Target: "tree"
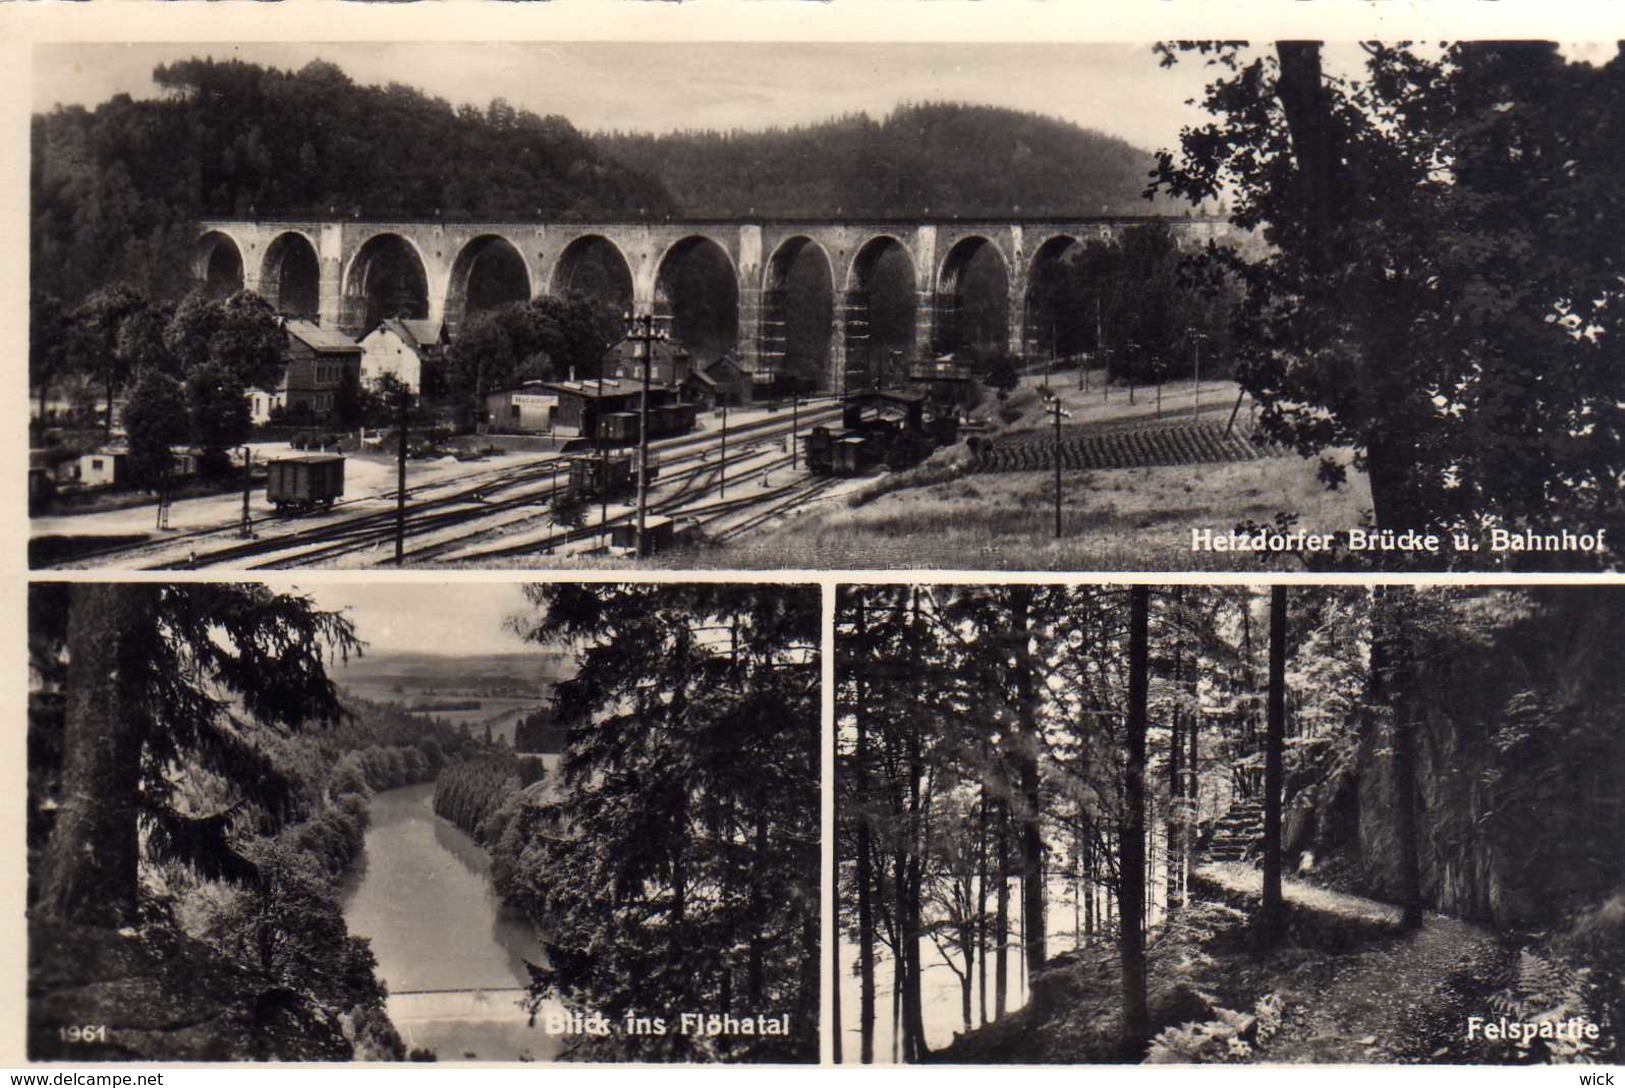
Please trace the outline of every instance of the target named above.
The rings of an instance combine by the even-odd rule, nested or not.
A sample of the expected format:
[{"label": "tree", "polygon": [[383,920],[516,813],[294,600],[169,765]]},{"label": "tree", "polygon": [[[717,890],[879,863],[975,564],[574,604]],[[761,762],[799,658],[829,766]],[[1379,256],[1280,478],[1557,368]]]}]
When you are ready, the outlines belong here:
[{"label": "tree", "polygon": [[622,321],[613,309],[595,300],[541,296],[531,301],[511,303],[470,315],[447,354],[444,376],[451,393],[480,412],[485,393],[527,381],[599,377],[604,354],[622,338]]},{"label": "tree", "polygon": [[[136,922],[139,903],[138,856],[180,860],[207,877],[243,880],[256,875],[255,863],[238,850],[233,835],[246,824],[272,830],[290,813],[295,787],[257,742],[264,735],[291,733],[309,724],[333,721],[341,712],[323,663],[328,651],[346,653],[358,647],[347,619],[315,610],[305,598],[274,593],[260,585],[79,583],[43,589],[32,598],[36,611],[66,616],[60,627],[42,620],[45,635],[35,648],[68,656],[63,733],[62,799],[40,865],[33,914],[46,921],[118,927]],[[173,772],[193,765],[231,787],[237,800],[216,811],[194,814],[181,801],[182,785]]]},{"label": "tree", "polygon": [[[260,839],[248,845],[243,852],[256,871],[251,891],[229,900],[227,907],[210,917],[210,938],[223,950],[240,961],[252,964],[269,978],[297,988],[341,986],[351,974],[346,959],[357,952],[366,952],[366,943],[349,937],[328,877],[307,853],[275,839]],[[376,997],[382,997],[375,982],[371,986]]]},{"label": "tree", "polygon": [[1014,360],[1005,354],[1001,353],[992,358],[987,364],[983,380],[991,387],[998,391],[1001,399],[1020,384],[1019,374]]},{"label": "tree", "polygon": [[137,379],[129,395],[124,415],[124,424],[128,439],[133,481],[150,486],[163,480],[172,466],[171,446],[187,441],[191,428],[184,387],[180,382],[158,370],[147,370]]},{"label": "tree", "polygon": [[[1597,231],[1599,209],[1621,204],[1619,103],[1625,102],[1625,60],[1598,67],[1567,63],[1546,43],[1466,43],[1431,51],[1369,44],[1362,73],[1329,77],[1316,42],[1283,42],[1273,57],[1230,46],[1199,45],[1219,71],[1203,102],[1215,122],[1184,131],[1180,155],[1162,152],[1153,188],[1198,202],[1225,195],[1233,223],[1269,243],[1261,254],[1215,249],[1210,257],[1241,280],[1247,296],[1233,329],[1242,385],[1261,403],[1263,431],[1310,457],[1336,446],[1352,447],[1370,482],[1376,521],[1388,528],[1572,527],[1584,531],[1620,524],[1617,498],[1625,466],[1625,367],[1620,364],[1622,296],[1617,257]],[[1324,478],[1337,483],[1342,470],[1323,461]]]},{"label": "tree", "polygon": [[582,379],[599,377],[606,354],[623,339],[625,328],[622,315],[612,306],[593,298],[580,297],[564,298],[542,294],[529,304],[539,329],[539,337],[557,375],[573,373]]},{"label": "tree", "polygon": [[568,729],[559,800],[538,805],[513,847],[520,853],[513,887],[522,906],[545,923],[546,968],[534,968],[535,996],[555,995],[572,1008],[596,1010],[613,1020],[662,1010],[790,1016],[790,1036],[712,1040],[673,1031],[664,1036],[623,1034],[611,1045],[617,1055],[815,1061],[820,967],[818,809],[818,594],[799,587],[556,584],[526,588],[538,612],[518,622],[526,638],[573,646],[579,668],[556,688],[558,718]]},{"label": "tree", "polygon": [[[872,827],[867,813],[860,812],[857,819],[856,842],[856,863],[860,996],[861,1064],[872,1064],[874,1059],[874,1031],[876,1014],[874,893],[872,868],[873,858]],[[866,799],[868,792],[869,735],[866,685],[860,681],[853,709],[856,727],[856,740],[853,769],[854,792],[859,799]],[[867,632],[863,599],[854,600],[855,643],[847,643],[862,653]]]},{"label": "tree", "polygon": [[466,319],[446,355],[443,371],[448,390],[479,418],[483,415],[485,393],[528,380],[547,380],[556,376],[551,360],[543,350],[540,336],[532,320],[529,303],[513,303],[477,312]]},{"label": "tree", "polygon": [[1420,838],[1418,824],[1416,712],[1420,694],[1415,688],[1416,620],[1417,598],[1409,587],[1377,586],[1376,591],[1371,675],[1378,706],[1382,706],[1391,732],[1396,793],[1399,891],[1403,927],[1413,929],[1422,926],[1424,905],[1421,885]]},{"label": "tree", "polygon": [[35,293],[30,297],[29,331],[29,380],[39,404],[39,419],[42,425],[46,422],[52,384],[65,375],[70,361],[69,340],[71,326],[66,312],[60,300],[53,296]]},{"label": "tree", "polygon": [[1264,822],[1262,899],[1257,922],[1260,947],[1267,950],[1278,944],[1284,928],[1284,907],[1282,897],[1282,841],[1283,765],[1285,733],[1285,689],[1287,622],[1287,598],[1285,586],[1271,586],[1267,712],[1267,731],[1264,778]]},{"label": "tree", "polygon": [[571,530],[578,530],[586,524],[591,505],[574,489],[561,492],[551,500],[548,507],[550,520],[557,526]]},{"label": "tree", "polygon": [[1123,811],[1119,837],[1119,885],[1120,923],[1119,944],[1122,979],[1124,1052],[1139,1055],[1149,1038],[1144,920],[1145,886],[1145,785],[1148,689],[1149,685],[1149,588],[1143,585],[1130,586],[1128,669],[1128,703],[1126,725],[1126,756],[1123,781]]},{"label": "tree", "polygon": [[121,283],[105,287],[92,294],[72,315],[76,333],[72,342],[76,351],[75,369],[100,383],[106,412],[102,417],[104,436],[111,437],[114,400],[132,374],[133,360],[120,351],[121,332],[127,321],[147,308],[147,300],[131,287]]},{"label": "tree", "polygon": [[224,468],[223,450],[245,442],[252,424],[245,395],[250,388],[274,388],[287,370],[287,337],[279,319],[266,301],[251,292],[239,292],[223,300],[212,300],[196,292],[180,304],[165,334],[165,343],[183,370],[194,440],[205,452],[207,465],[218,471]]}]

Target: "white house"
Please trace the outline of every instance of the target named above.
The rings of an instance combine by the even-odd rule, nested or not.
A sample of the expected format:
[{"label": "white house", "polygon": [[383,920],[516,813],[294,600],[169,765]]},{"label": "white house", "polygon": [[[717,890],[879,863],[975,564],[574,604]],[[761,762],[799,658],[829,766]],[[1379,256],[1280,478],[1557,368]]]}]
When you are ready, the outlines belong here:
[{"label": "white house", "polygon": [[255,425],[263,425],[270,422],[273,410],[285,409],[287,397],[285,388],[272,391],[252,387],[244,394],[249,406],[251,422]]},{"label": "white house", "polygon": [[375,386],[384,375],[392,375],[415,394],[422,390],[425,372],[438,364],[448,341],[444,323],[427,320],[388,318],[360,340],[362,350],[361,375],[363,382]]},{"label": "white house", "polygon": [[127,481],[129,470],[128,450],[123,448],[102,448],[81,454],[79,476],[82,485],[92,488],[117,485]]}]

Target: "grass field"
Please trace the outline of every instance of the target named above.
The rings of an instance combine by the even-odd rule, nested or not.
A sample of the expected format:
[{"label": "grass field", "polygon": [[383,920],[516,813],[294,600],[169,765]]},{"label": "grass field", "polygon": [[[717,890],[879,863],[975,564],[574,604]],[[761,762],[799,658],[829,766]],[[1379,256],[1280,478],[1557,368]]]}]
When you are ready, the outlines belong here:
[{"label": "grass field", "polygon": [[1229,530],[1249,521],[1269,524],[1281,513],[1296,513],[1300,530],[1331,531],[1358,525],[1371,500],[1364,479],[1356,473],[1342,490],[1328,493],[1315,477],[1315,463],[1295,456],[1276,456],[1250,462],[1063,472],[1063,536],[1054,537],[1053,475],[1043,472],[979,474],[890,491],[862,505],[810,512],[712,555],[701,552],[699,564],[750,568],[1088,570],[1299,569],[1294,557],[1257,558],[1251,554],[1192,552],[1191,529]]}]

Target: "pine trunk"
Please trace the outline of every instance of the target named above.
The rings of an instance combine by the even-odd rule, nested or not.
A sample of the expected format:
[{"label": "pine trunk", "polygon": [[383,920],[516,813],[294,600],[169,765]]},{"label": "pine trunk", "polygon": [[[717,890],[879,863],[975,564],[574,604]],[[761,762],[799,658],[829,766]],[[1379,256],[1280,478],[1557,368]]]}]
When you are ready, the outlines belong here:
[{"label": "pine trunk", "polygon": [[1259,948],[1267,951],[1279,942],[1284,926],[1282,891],[1282,841],[1283,763],[1285,719],[1285,655],[1287,606],[1285,586],[1274,586],[1271,590],[1264,797],[1263,888],[1258,923]]},{"label": "pine trunk", "polygon": [[995,1022],[1005,1016],[1007,998],[1009,927],[1009,867],[1008,836],[1009,826],[1007,805],[1002,800],[998,806],[997,829],[997,879],[994,935],[995,943]]},{"label": "pine trunk", "polygon": [[989,808],[985,781],[980,786],[980,794],[978,818],[978,860],[976,914],[976,930],[979,1013],[980,1024],[988,1024],[987,984],[987,924],[988,838]]},{"label": "pine trunk", "polygon": [[62,803],[40,864],[36,917],[56,922],[115,928],[133,923],[137,918],[141,752],[145,741],[144,672],[155,633],[158,587],[151,584],[79,583],[70,587],[66,649],[69,657],[63,743]]},{"label": "pine trunk", "polygon": [[[867,684],[860,686],[859,697],[855,711],[857,735],[854,774],[854,791],[857,801],[856,879],[857,883],[860,992],[859,1022],[860,1030],[860,1060],[862,1064],[872,1064],[874,1060],[874,1040],[876,1016],[875,931],[872,896],[874,881],[872,870],[872,841],[870,821],[868,772],[869,754]],[[865,638],[865,613],[861,597],[857,609],[857,636],[860,646]]]},{"label": "pine trunk", "polygon": [[1118,847],[1120,880],[1119,909],[1119,942],[1122,978],[1123,1020],[1123,1045],[1126,1055],[1138,1058],[1143,1052],[1149,1031],[1143,913],[1145,889],[1145,786],[1148,680],[1148,636],[1149,588],[1137,585],[1130,588],[1129,684],[1124,789],[1124,809]]},{"label": "pine trunk", "polygon": [[841,929],[838,910],[832,912],[829,945],[831,957],[830,989],[831,1011],[831,1056],[834,1064],[844,1063],[841,985],[843,977],[841,959]]},{"label": "pine trunk", "polygon": [[1033,624],[1029,592],[1024,587],[1015,597],[1016,654],[1016,690],[1020,734],[1015,745],[1021,794],[1020,823],[1022,918],[1027,986],[1030,993],[1032,977],[1044,967],[1047,958],[1046,937],[1043,840],[1041,826],[1042,808],[1038,763],[1041,740],[1039,735],[1036,663],[1031,644]]}]

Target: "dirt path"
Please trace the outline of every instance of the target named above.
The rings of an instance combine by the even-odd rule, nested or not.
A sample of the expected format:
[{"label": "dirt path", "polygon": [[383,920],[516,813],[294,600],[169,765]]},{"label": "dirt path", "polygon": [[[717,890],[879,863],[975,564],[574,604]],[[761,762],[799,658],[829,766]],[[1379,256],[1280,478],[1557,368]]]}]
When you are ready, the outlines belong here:
[{"label": "dirt path", "polygon": [[[1465,1041],[1467,1017],[1486,1014],[1485,995],[1495,990],[1510,954],[1491,931],[1444,915],[1429,914],[1421,930],[1373,942],[1361,949],[1330,958],[1318,957],[1287,973],[1281,993],[1286,1005],[1283,1025],[1259,1055],[1264,1061],[1286,1063],[1388,1063],[1414,1061],[1469,1063],[1482,1059],[1476,1044]],[[1287,880],[1283,882],[1283,897],[1295,907],[1372,920],[1397,920],[1399,911],[1391,905]],[[1261,882],[1261,873],[1245,866],[1204,867],[1203,874],[1239,891],[1250,891]]]}]

